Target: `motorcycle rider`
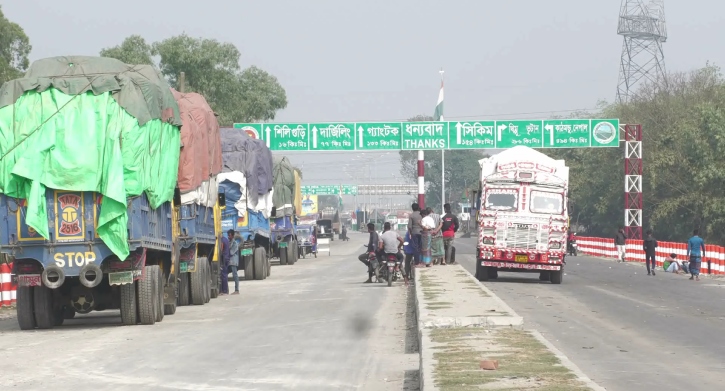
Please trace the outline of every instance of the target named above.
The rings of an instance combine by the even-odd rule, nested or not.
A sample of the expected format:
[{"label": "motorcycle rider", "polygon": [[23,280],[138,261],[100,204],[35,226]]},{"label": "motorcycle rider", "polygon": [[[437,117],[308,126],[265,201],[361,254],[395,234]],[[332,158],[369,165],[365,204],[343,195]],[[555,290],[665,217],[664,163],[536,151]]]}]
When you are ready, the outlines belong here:
[{"label": "motorcycle rider", "polygon": [[572,244],[576,242],[576,233],[572,232],[570,228],[568,231],[567,246],[567,250],[570,255],[573,251],[573,247]]},{"label": "motorcycle rider", "polygon": [[[373,223],[368,223],[367,226],[369,234],[369,242],[367,246],[367,251],[359,256],[358,259],[368,267],[368,272],[369,278],[363,283],[372,283],[372,278],[374,274],[378,280],[377,270],[379,263],[379,248],[380,240]],[[370,262],[370,258],[371,254],[375,254],[375,260],[372,262]]]},{"label": "motorcycle rider", "polygon": [[[402,263],[404,257],[401,252],[404,242],[401,236],[395,231],[391,230],[391,226],[390,222],[385,222],[383,228],[383,233],[380,237],[380,244],[379,248],[383,248],[384,254],[395,254],[398,261]],[[408,284],[408,281],[406,273],[403,273],[406,285]],[[387,256],[383,259],[386,260]]]}]

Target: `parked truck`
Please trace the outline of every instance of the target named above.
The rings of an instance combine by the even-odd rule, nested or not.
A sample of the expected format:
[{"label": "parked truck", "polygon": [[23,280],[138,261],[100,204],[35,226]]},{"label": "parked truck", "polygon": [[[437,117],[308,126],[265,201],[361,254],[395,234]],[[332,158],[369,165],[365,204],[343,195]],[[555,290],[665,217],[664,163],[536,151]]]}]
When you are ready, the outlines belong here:
[{"label": "parked truck", "polygon": [[[197,277],[190,278],[189,293],[203,302],[211,295],[213,274],[209,262],[200,262],[212,250],[208,240],[220,237],[220,226],[214,223],[214,231],[203,216],[211,208],[193,202],[183,205],[180,184],[194,188],[193,183],[208,181],[214,169],[180,179],[179,174],[189,174],[180,163],[182,121],[177,103],[169,86],[152,66],[131,66],[110,58],[73,56],[43,59],[32,63],[24,78],[7,82],[0,89],[0,223],[0,251],[15,258],[13,273],[17,276],[17,319],[21,329],[51,328],[74,316],[95,310],[120,309],[122,324],[153,324],[176,311],[183,268]],[[197,256],[182,265],[181,256],[183,246],[197,248]]]},{"label": "parked truck", "polygon": [[298,258],[298,246],[296,238],[295,226],[297,225],[297,211],[301,211],[301,179],[294,168],[286,157],[273,157],[273,207],[271,227],[272,235],[272,250],[279,259],[280,265],[294,265]]},{"label": "parked truck", "polygon": [[478,235],[476,277],[482,281],[498,278],[498,271],[513,272],[538,272],[540,280],[560,284],[564,275],[567,223],[568,225],[568,184],[569,170],[564,161],[553,159],[528,147],[516,146],[493,156],[479,161],[481,169],[479,199]]},{"label": "parked truck", "polygon": [[219,175],[219,192],[225,195],[226,207],[222,215],[222,231],[227,232],[230,228],[239,233],[241,239],[239,268],[244,270],[245,280],[263,280],[272,274],[269,257],[271,248],[271,238],[270,217],[273,205],[273,162],[271,152],[262,140],[252,138],[237,129],[223,127],[222,132],[224,173]]}]

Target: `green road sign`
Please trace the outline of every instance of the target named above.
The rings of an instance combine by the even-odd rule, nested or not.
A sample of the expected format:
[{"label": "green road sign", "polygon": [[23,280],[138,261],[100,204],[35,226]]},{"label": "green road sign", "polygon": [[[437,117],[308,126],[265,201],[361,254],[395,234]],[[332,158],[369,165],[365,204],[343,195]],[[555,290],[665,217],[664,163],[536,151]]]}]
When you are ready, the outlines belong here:
[{"label": "green road sign", "polygon": [[389,122],[367,123],[311,123],[307,124],[291,123],[234,124],[234,128],[242,130],[251,136],[264,140],[272,151],[346,151],[471,149],[504,149],[521,145],[533,148],[566,148],[617,147],[619,143],[619,119],[561,119],[556,120],[482,120],[438,122]]},{"label": "green road sign", "polygon": [[401,124],[403,128],[402,136],[403,150],[435,150],[448,149],[448,122],[407,122]]},{"label": "green road sign", "polygon": [[357,195],[357,185],[302,185],[301,188],[301,193],[304,195]]},{"label": "green road sign", "polygon": [[357,131],[357,143],[356,145],[358,150],[401,150],[401,123],[361,123],[356,125]]},{"label": "green road sign", "polygon": [[355,150],[355,123],[322,123],[320,124],[309,124],[308,127],[310,130],[310,150]]}]

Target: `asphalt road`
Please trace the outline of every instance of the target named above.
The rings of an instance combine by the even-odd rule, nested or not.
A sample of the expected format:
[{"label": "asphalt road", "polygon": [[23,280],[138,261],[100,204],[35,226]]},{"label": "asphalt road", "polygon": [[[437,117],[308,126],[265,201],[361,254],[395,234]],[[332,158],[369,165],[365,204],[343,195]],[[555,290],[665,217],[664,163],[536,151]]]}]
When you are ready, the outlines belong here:
[{"label": "asphalt road", "polygon": [[[701,278],[701,282],[689,281],[687,277],[659,271],[656,276],[647,276],[644,264],[617,264],[616,261],[582,256],[569,258],[562,286],[538,281],[538,274],[499,273],[499,279],[484,283],[524,318],[526,327],[537,329],[596,382],[608,390],[722,390],[725,379],[725,279]],[[471,273],[475,274],[475,239],[456,239],[457,260]]]},{"label": "asphalt road", "polygon": [[121,326],[118,311],[105,311],[78,317],[53,330],[20,332],[14,319],[0,321],[0,389],[145,390],[383,390],[418,390],[418,356],[412,295],[400,282],[390,288],[382,284],[361,284],[367,277],[364,267],[355,257],[366,237],[352,232],[350,243],[332,242],[332,256],[300,260],[295,266],[273,266],[271,277],[263,281],[241,281],[241,295],[216,299],[204,306],[180,307],[176,314],[153,326]]}]

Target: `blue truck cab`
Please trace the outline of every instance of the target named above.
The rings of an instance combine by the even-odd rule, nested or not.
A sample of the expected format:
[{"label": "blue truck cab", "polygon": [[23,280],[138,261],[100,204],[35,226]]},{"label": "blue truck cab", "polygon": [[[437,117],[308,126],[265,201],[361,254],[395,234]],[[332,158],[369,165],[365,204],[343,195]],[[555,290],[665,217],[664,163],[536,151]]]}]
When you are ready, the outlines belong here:
[{"label": "blue truck cab", "polygon": [[274,217],[271,226],[272,236],[273,244],[272,242],[273,251],[280,261],[280,265],[291,265],[295,264],[298,257],[298,247],[295,228],[296,216],[291,216]]}]

